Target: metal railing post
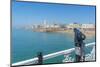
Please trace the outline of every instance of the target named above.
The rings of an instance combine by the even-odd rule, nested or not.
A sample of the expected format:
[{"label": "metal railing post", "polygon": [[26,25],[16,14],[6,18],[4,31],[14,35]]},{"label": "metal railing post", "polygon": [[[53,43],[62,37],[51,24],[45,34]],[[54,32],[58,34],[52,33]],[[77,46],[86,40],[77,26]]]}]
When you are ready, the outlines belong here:
[{"label": "metal railing post", "polygon": [[41,65],[43,64],[43,57],[42,52],[39,52],[37,56],[38,58],[38,64]]}]

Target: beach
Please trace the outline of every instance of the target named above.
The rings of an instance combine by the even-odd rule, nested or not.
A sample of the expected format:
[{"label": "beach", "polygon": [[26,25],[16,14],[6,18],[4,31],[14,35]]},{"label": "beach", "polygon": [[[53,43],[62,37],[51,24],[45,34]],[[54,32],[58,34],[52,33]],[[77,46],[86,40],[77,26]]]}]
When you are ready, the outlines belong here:
[{"label": "beach", "polygon": [[[87,37],[95,36],[95,30],[90,31],[88,30],[79,30]],[[70,35],[74,35],[74,31],[72,30],[66,30],[64,31],[57,31],[55,32],[62,33],[66,33]]]}]

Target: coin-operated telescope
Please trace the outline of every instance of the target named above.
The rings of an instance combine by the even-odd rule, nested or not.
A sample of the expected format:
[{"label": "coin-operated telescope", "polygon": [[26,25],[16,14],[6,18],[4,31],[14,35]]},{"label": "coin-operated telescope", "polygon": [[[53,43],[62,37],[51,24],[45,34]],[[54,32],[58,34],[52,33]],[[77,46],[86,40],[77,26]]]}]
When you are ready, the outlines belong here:
[{"label": "coin-operated telescope", "polygon": [[74,36],[75,48],[75,56],[76,60],[74,61],[78,62],[82,62],[85,61],[85,53],[84,49],[85,45],[83,41],[84,39],[85,41],[86,37],[79,29],[75,28],[74,29]]}]

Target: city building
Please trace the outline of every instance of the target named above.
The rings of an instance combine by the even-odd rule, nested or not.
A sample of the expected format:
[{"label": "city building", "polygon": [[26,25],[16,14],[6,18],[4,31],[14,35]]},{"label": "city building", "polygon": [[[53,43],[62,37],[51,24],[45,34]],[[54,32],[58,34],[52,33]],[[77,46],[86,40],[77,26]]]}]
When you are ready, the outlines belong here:
[{"label": "city building", "polygon": [[77,28],[81,28],[81,24],[76,23],[72,23],[65,26],[69,29]]}]

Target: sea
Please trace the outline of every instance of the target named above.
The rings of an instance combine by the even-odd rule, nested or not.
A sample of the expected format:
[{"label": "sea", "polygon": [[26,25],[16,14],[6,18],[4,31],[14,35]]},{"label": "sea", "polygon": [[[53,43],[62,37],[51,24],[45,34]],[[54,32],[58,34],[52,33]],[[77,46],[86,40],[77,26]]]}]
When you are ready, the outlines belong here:
[{"label": "sea", "polygon": [[[35,32],[31,30],[22,29],[18,29],[14,28],[12,30],[11,48],[11,62],[14,63],[19,62],[25,60],[27,60],[38,56],[36,55],[40,52],[42,52],[43,55],[45,55],[56,52],[69,49],[75,47],[74,44],[74,35],[68,33],[54,32]],[[62,59],[63,60],[66,58],[62,55],[60,56],[58,56],[54,58],[46,60],[45,62],[44,60],[44,64],[58,63],[62,63]],[[95,34],[94,36],[89,37],[85,37],[87,38],[84,40],[84,43],[88,43],[95,42]],[[85,53],[89,53],[92,49],[90,48],[85,48]],[[75,53],[73,52],[71,56],[73,58],[75,58]]]}]

